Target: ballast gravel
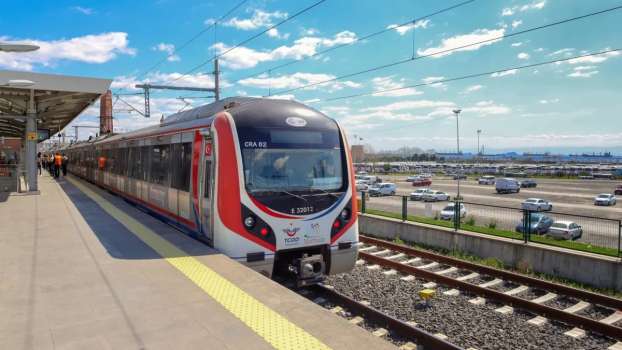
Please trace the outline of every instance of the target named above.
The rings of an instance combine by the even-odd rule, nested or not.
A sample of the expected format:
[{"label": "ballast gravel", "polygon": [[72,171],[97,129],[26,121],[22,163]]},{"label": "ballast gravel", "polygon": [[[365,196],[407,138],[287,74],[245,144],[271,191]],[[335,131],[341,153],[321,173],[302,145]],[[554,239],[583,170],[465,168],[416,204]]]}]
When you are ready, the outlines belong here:
[{"label": "ballast gravel", "polygon": [[503,315],[494,311],[500,305],[491,301],[479,306],[473,305],[467,301],[474,296],[462,293],[457,296],[445,296],[442,292],[450,288],[438,287],[429,307],[417,296],[425,281],[418,279],[407,281],[400,280],[401,274],[385,276],[381,270],[369,270],[364,266],[358,266],[350,273],[331,276],[325,282],[340,292],[360,301],[369,301],[371,306],[403,321],[415,321],[425,330],[431,333],[441,333],[447,335],[449,341],[464,348],[489,349],[565,349],[606,349],[616,341],[596,334],[588,333],[585,338],[575,339],[562,334],[574,327],[554,322],[550,322],[542,326],[535,326],[525,322],[536,315],[517,310],[511,315]]}]

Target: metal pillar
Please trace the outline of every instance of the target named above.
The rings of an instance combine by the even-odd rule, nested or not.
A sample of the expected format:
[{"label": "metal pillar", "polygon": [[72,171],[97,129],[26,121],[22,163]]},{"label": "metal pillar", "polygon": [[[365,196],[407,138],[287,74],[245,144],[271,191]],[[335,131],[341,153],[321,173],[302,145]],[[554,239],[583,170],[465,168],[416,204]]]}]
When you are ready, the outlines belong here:
[{"label": "metal pillar", "polygon": [[219,80],[219,74],[220,76],[219,69],[219,62],[217,58],[214,61],[214,80],[215,84],[214,89],[214,93],[215,101],[219,101],[220,97]]},{"label": "metal pillar", "polygon": [[36,158],[37,138],[37,125],[36,121],[37,115],[34,97],[34,90],[30,90],[30,95],[26,119],[25,146],[25,154],[24,161],[26,173],[26,181],[29,191],[38,191]]}]

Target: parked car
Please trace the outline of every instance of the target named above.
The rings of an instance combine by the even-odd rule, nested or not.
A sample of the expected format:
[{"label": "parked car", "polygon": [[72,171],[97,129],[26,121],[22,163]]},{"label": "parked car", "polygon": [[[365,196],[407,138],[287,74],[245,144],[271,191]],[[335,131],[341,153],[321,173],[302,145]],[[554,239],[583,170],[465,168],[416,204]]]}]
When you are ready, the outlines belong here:
[{"label": "parked car", "polygon": [[529,198],[522,202],[521,207],[523,210],[538,211],[548,211],[552,210],[552,203],[549,202],[543,199],[535,198]]},{"label": "parked car", "polygon": [[356,191],[359,192],[363,192],[368,191],[369,187],[369,185],[365,182],[358,180],[360,181],[356,181]]},{"label": "parked car", "polygon": [[369,185],[373,185],[379,183],[381,183],[381,179],[376,176],[370,175],[365,175],[359,180],[362,181]]},{"label": "parked car", "polygon": [[622,195],[622,185],[620,185],[614,190],[614,194],[617,195]]},{"label": "parked car", "polygon": [[611,194],[602,193],[602,194],[597,195],[594,200],[594,205],[599,206],[603,205],[606,206],[616,205],[617,200],[615,196]]},{"label": "parked car", "polygon": [[416,180],[420,179],[420,176],[407,176],[406,181],[407,182],[412,182]]},{"label": "parked car", "polygon": [[520,191],[520,182],[512,178],[501,178],[496,180],[495,184],[495,188],[497,193],[513,193],[511,192],[519,193]]},{"label": "parked car", "polygon": [[570,221],[555,221],[551,226],[546,234],[558,239],[575,240],[581,237],[583,232],[581,226],[574,222]]},{"label": "parked car", "polygon": [[478,179],[478,184],[483,185],[494,185],[495,183],[495,177],[490,175],[486,175],[481,177]]},{"label": "parked car", "polygon": [[594,176],[592,175],[583,175],[578,177],[580,178],[578,179],[586,180],[590,180],[594,179]]},{"label": "parked car", "polygon": [[412,182],[412,186],[430,186],[432,183],[431,179],[419,178],[413,181]]},{"label": "parked car", "polygon": [[[532,213],[530,216],[530,221],[529,225],[531,233],[542,234],[546,233],[554,222],[551,218],[543,214],[539,213]],[[523,232],[524,224],[522,218],[521,221],[516,227],[516,232]]]},{"label": "parked car", "polygon": [[432,190],[422,195],[424,196],[422,196],[423,201],[429,202],[440,201],[446,201],[450,199],[450,197],[447,193],[440,191],[436,191]]},{"label": "parked car", "polygon": [[520,182],[520,186],[523,188],[534,188],[537,186],[537,182],[535,180],[529,179],[525,179]]},{"label": "parked car", "polygon": [[467,178],[468,177],[464,174],[454,174],[453,176],[453,180],[466,180]]},{"label": "parked car", "polygon": [[[455,203],[451,202],[445,207],[444,207],[440,213],[440,219],[443,220],[453,220],[454,218]],[[460,210],[459,208],[461,218],[464,218],[467,214],[466,207],[465,209],[464,203],[460,203]]]},{"label": "parked car", "polygon": [[423,200],[423,196],[427,193],[432,191],[431,190],[426,188],[420,188],[422,189],[418,189],[410,193],[410,200],[414,201]]},{"label": "parked car", "polygon": [[374,186],[370,187],[368,191],[370,196],[382,196],[395,195],[396,191],[396,185],[392,183],[379,183]]}]

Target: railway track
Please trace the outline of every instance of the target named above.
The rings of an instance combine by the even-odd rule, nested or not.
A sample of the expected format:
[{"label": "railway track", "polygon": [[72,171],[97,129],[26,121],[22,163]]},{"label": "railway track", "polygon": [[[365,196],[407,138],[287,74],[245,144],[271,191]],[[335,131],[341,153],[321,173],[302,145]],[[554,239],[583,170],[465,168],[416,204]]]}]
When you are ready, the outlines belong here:
[{"label": "railway track", "polygon": [[[386,274],[400,273],[405,275],[402,279],[407,280],[417,278],[429,281],[432,289],[437,284],[453,288],[445,293],[446,295],[457,294],[463,291],[478,296],[468,301],[474,304],[483,304],[489,299],[505,305],[495,311],[502,313],[512,313],[514,308],[522,309],[538,316],[527,321],[534,325],[541,325],[552,319],[576,327],[565,333],[570,336],[581,337],[588,331],[595,332],[622,342],[622,300],[534,278],[457,259],[370,237],[361,236],[360,240],[363,244],[359,251],[359,264],[367,263],[369,268],[384,268]],[[593,307],[603,307],[612,312],[598,320],[579,314]],[[572,300],[573,304],[562,309],[546,305],[561,298]],[[531,289],[541,291],[540,295],[531,299],[519,297]],[[502,290],[501,286],[510,284],[513,288]],[[614,346],[622,346],[621,342]]]},{"label": "railway track", "polygon": [[389,337],[392,341],[398,345],[401,350],[429,349],[440,350],[458,350],[462,348],[448,342],[442,338],[427,332],[411,323],[401,321],[382,312],[372,307],[365,303],[357,301],[337,291],[329,286],[321,285],[314,285],[302,293],[316,303],[328,308],[334,313],[348,318],[350,323],[364,326],[371,331],[374,335],[382,337]]}]

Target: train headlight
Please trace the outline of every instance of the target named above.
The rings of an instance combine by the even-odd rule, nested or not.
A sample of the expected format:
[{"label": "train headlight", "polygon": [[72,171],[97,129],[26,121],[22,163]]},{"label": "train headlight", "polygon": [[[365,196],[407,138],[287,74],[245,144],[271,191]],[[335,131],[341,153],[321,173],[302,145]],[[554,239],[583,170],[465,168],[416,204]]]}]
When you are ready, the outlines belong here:
[{"label": "train headlight", "polygon": [[244,225],[248,228],[250,229],[253,228],[256,222],[256,220],[251,216],[249,216],[244,219]]},{"label": "train headlight", "polygon": [[340,218],[344,221],[347,221],[349,219],[350,215],[350,211],[346,208],[342,210],[340,214]]}]

